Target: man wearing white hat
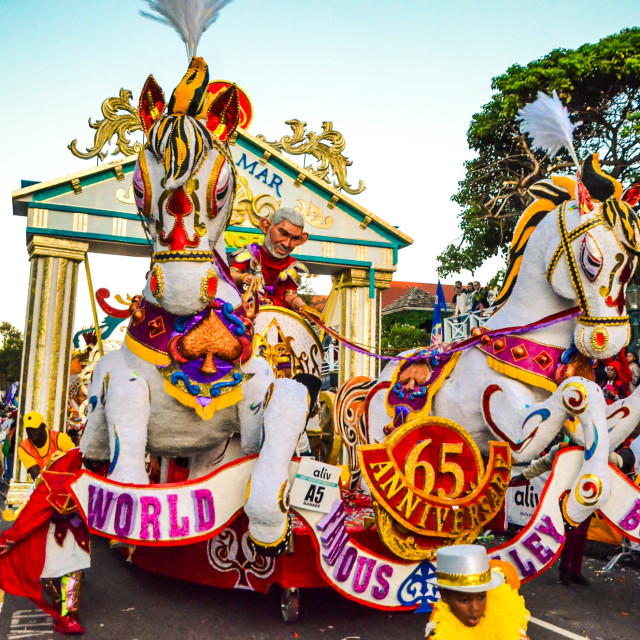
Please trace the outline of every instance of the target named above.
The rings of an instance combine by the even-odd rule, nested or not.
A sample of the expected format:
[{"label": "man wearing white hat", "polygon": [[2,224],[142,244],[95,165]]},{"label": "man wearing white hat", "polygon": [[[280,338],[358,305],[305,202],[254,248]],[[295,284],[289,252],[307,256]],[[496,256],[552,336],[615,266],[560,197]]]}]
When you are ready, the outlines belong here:
[{"label": "man wearing white hat", "polygon": [[517,592],[519,582],[515,568],[505,563],[490,563],[485,548],[479,545],[456,545],[439,549],[437,553],[436,583],[441,595],[441,600],[435,607],[426,629],[426,637],[430,640],[528,640],[525,632],[529,614],[525,607],[524,600]]}]

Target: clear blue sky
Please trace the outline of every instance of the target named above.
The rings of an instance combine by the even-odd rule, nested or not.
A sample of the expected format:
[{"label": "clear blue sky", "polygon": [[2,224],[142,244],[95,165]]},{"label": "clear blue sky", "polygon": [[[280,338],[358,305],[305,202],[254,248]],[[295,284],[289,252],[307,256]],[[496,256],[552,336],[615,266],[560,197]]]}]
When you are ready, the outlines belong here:
[{"label": "clear blue sky", "polygon": [[[638,2],[573,1],[411,0],[381,2],[377,0],[235,0],[203,37],[198,53],[208,61],[212,77],[236,81],[251,96],[255,115],[250,130],[276,140],[289,131],[284,120],[299,117],[317,132],[325,119],[346,137],[350,181],[364,180],[368,188],[356,200],[415,239],[414,245],[400,252],[397,280],[435,281],[436,255],[459,236],[456,218],[457,206],[449,200],[463,174],[463,161],[471,156],[465,140],[470,118],[491,98],[490,80],[514,63],[525,64],[558,47],[573,48],[637,24]],[[147,74],[152,73],[168,94],[185,72],[187,59],[182,41],[166,27],[138,16],[143,3],[136,0],[0,0],[0,77],[4,91],[1,111],[3,143],[0,210],[2,291],[0,317],[23,329],[28,271],[23,218],[12,218],[11,195],[23,179],[48,180],[91,166],[70,154],[66,145],[76,137],[82,149],[93,142],[86,118],[99,118],[101,101],[125,87],[137,97]],[[92,255],[95,284],[123,294],[141,291],[146,261]],[[77,325],[91,323],[85,285],[80,286]],[[494,261],[475,275],[486,281],[501,265]]]}]

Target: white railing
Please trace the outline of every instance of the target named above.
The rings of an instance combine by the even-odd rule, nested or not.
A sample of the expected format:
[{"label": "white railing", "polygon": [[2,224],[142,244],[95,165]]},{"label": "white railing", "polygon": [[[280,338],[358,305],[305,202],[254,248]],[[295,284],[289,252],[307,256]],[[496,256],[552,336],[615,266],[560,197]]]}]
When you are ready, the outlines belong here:
[{"label": "white railing", "polygon": [[449,317],[444,319],[444,342],[448,342],[463,339],[469,336],[470,332],[475,328],[484,326],[486,321],[494,311],[496,307],[491,307],[481,311],[470,312],[456,317]]}]

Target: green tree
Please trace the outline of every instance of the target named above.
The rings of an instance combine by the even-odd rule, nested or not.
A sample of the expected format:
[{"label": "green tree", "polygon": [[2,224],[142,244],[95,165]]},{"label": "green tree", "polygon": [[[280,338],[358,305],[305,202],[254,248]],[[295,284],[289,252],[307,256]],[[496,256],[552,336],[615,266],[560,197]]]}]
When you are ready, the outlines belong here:
[{"label": "green tree", "polygon": [[428,346],[430,341],[432,314],[419,311],[411,311],[400,313],[391,314],[382,317],[381,340],[382,351],[384,355],[395,355],[399,352],[408,349],[421,346]]},{"label": "green tree", "polygon": [[560,173],[574,170],[569,155],[561,152],[552,160],[542,153],[531,151],[530,141],[520,133],[516,119],[518,109],[535,99],[539,90],[549,94],[555,89],[568,108],[573,121],[583,121],[573,134],[578,157],[584,158],[588,153],[598,152],[602,169],[627,185],[638,178],[640,171],[640,28],[633,28],[605,38],[595,44],[586,44],[575,50],[557,49],[525,66],[513,65],[504,74],[492,79],[493,97],[473,118],[467,135],[469,145],[478,155],[465,164],[466,174],[452,199],[460,205],[459,219],[462,235],[458,244],[450,244],[439,257],[438,272],[442,277],[466,269],[474,271],[491,255],[506,254],[517,219],[532,200],[528,187],[553,172]]},{"label": "green tree", "polygon": [[20,375],[23,344],[23,337],[20,331],[14,327],[8,322],[2,322],[0,325],[0,387],[7,389],[8,384],[15,381],[19,381]]}]

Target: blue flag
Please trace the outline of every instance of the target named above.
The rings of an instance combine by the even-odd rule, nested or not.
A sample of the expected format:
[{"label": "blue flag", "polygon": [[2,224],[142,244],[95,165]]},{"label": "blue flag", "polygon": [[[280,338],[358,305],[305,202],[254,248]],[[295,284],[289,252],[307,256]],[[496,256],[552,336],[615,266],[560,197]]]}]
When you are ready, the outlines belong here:
[{"label": "blue flag", "polygon": [[440,282],[438,279],[432,324],[431,345],[436,345],[442,343],[443,339],[443,317],[447,310],[447,307],[443,290]]}]

